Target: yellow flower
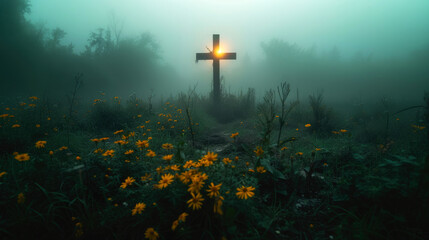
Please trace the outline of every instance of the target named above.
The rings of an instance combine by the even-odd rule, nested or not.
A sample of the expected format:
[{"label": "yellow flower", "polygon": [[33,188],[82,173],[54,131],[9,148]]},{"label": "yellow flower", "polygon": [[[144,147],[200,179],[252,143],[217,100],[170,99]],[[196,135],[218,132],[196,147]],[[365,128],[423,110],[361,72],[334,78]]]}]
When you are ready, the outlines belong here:
[{"label": "yellow flower", "polygon": [[80,156],[76,156],[76,160],[81,160],[81,157]]},{"label": "yellow flower", "polygon": [[19,204],[23,204],[25,201],[25,196],[22,192],[18,194],[17,199],[17,203]]},{"label": "yellow flower", "polygon": [[261,173],[265,173],[266,171],[264,167],[263,166],[259,166],[256,168],[257,172]]},{"label": "yellow flower", "polygon": [[185,169],[192,167],[194,163],[192,160],[188,160],[188,162],[187,160],[183,166],[184,170]]},{"label": "yellow flower", "polygon": [[186,221],[186,217],[190,214],[188,214],[185,212],[181,214],[178,218],[179,221],[184,222]]},{"label": "yellow flower", "polygon": [[219,192],[220,190],[220,188],[222,184],[223,183],[217,184],[219,185],[214,185],[214,184],[212,181],[209,187],[210,188],[206,190],[208,193],[208,195],[210,198],[215,197],[221,194]]},{"label": "yellow flower", "polygon": [[216,198],[214,204],[214,213],[218,213],[219,215],[223,215],[223,212],[221,207],[223,204],[223,200],[225,199],[221,196],[220,196]]},{"label": "yellow flower", "polygon": [[128,186],[132,185],[133,182],[135,182],[135,179],[131,177],[127,177],[127,179],[125,179],[125,180],[121,185],[120,187],[124,189]]},{"label": "yellow flower", "polygon": [[124,145],[129,143],[128,142],[128,141],[123,140],[119,140],[114,142],[116,144]]},{"label": "yellow flower", "polygon": [[53,151],[49,151],[49,155],[51,156],[55,153]]},{"label": "yellow flower", "polygon": [[222,160],[225,165],[227,165],[227,164],[232,162],[232,160],[228,158],[225,158]]},{"label": "yellow flower", "polygon": [[115,131],[114,134],[115,135],[123,132],[123,130],[117,130],[119,131]]},{"label": "yellow flower", "polygon": [[134,153],[134,150],[128,150],[123,154],[128,155]]},{"label": "yellow flower", "polygon": [[199,192],[196,196],[194,193],[191,193],[192,197],[191,199],[186,202],[190,205],[187,207],[191,208],[191,206],[193,210],[197,210],[201,208],[202,206],[202,201],[204,200]]},{"label": "yellow flower", "polygon": [[247,187],[242,186],[241,188],[237,188],[237,192],[236,194],[238,198],[242,199],[246,199],[254,196],[254,192],[255,188],[251,186]]},{"label": "yellow flower", "polygon": [[237,131],[236,133],[232,133],[230,137],[231,138],[233,139],[237,137],[239,134]]},{"label": "yellow flower", "polygon": [[192,193],[192,192],[199,193],[199,192],[203,186],[204,184],[204,183],[201,178],[200,178],[197,176],[193,176],[192,178],[192,182],[189,186],[188,191]]},{"label": "yellow flower", "polygon": [[147,150],[146,156],[151,157],[155,157],[156,155],[156,153],[155,152],[151,150]]},{"label": "yellow flower", "polygon": [[170,155],[166,155],[162,157],[163,159],[167,161],[171,161],[173,156],[175,155],[171,154]]},{"label": "yellow flower", "polygon": [[181,181],[185,184],[187,184],[190,180],[191,182],[193,171],[189,170],[189,171],[182,172],[179,177],[180,181]]},{"label": "yellow flower", "polygon": [[94,149],[94,153],[102,153],[104,150],[100,148],[99,148],[95,150]]},{"label": "yellow flower", "polygon": [[211,162],[216,161],[217,159],[218,154],[214,154],[213,152],[208,152],[203,158],[208,161]]},{"label": "yellow flower", "polygon": [[145,148],[149,147],[149,142],[146,140],[140,141],[142,140],[138,140],[136,143],[136,145],[140,148]]},{"label": "yellow flower", "polygon": [[166,188],[167,186],[173,182],[174,175],[173,177],[173,175],[168,173],[169,174],[163,174],[165,175],[161,176],[162,179],[160,180],[158,184],[158,188],[161,189]]},{"label": "yellow flower", "polygon": [[305,124],[305,126],[306,128],[311,127],[311,124],[307,123],[309,124]]},{"label": "yellow flower", "polygon": [[174,171],[180,171],[180,165],[174,165],[170,166],[170,169]]},{"label": "yellow flower", "polygon": [[259,146],[258,145],[254,151],[257,157],[261,156],[264,152],[262,148]]},{"label": "yellow flower", "polygon": [[301,152],[297,152],[296,155],[302,156],[304,154]]},{"label": "yellow flower", "polygon": [[162,148],[168,150],[170,150],[174,148],[172,144],[168,143],[164,143],[166,144],[162,144]]},{"label": "yellow flower", "polygon": [[145,209],[146,205],[145,203],[137,203],[132,211],[132,214],[133,216],[137,214],[141,214],[144,209]]},{"label": "yellow flower", "polygon": [[289,149],[285,146],[281,148],[281,152],[282,151]]},{"label": "yellow flower", "polygon": [[28,161],[30,159],[30,155],[29,157],[28,153],[22,153],[24,154],[19,154],[15,155],[15,159],[21,162],[24,161]]},{"label": "yellow flower", "polygon": [[147,230],[145,232],[145,238],[146,238],[150,240],[155,240],[159,238],[159,234],[152,228],[147,228]]},{"label": "yellow flower", "polygon": [[179,223],[179,221],[177,220],[175,220],[172,225],[171,230],[172,228],[172,232],[173,230],[174,232],[177,227]]},{"label": "yellow flower", "polygon": [[342,133],[346,133],[348,131],[344,129],[341,129],[340,132]]},{"label": "yellow flower", "polygon": [[44,148],[46,143],[48,142],[44,141],[38,141],[35,143],[35,147],[38,148]]},{"label": "yellow flower", "polygon": [[19,124],[16,124],[12,125],[12,128],[19,128],[21,126]]},{"label": "yellow flower", "polygon": [[114,156],[114,152],[116,151],[113,150],[107,150],[101,155],[106,156],[114,157],[112,156]]},{"label": "yellow flower", "polygon": [[141,181],[147,181],[152,180],[151,175],[152,174],[146,173],[145,175],[141,177]]},{"label": "yellow flower", "polygon": [[7,173],[8,172],[4,171],[0,173],[0,178],[7,174]]},{"label": "yellow flower", "polygon": [[61,151],[69,149],[67,148],[69,147],[63,146],[58,149]]},{"label": "yellow flower", "polygon": [[40,124],[36,124],[35,126],[36,128],[40,128],[41,125]]}]

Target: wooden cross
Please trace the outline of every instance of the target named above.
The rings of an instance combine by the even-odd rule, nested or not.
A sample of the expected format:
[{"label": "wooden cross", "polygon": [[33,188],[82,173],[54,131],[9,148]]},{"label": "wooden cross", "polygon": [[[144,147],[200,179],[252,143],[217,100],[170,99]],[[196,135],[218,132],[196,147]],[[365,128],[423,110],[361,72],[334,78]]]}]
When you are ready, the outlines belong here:
[{"label": "wooden cross", "polygon": [[225,53],[221,52],[219,44],[219,38],[220,40],[219,34],[213,34],[213,50],[208,53],[196,53],[196,61],[201,60],[213,60],[213,96],[215,104],[220,102],[220,60],[223,59],[227,60],[230,59],[235,60],[236,58],[236,53]]}]

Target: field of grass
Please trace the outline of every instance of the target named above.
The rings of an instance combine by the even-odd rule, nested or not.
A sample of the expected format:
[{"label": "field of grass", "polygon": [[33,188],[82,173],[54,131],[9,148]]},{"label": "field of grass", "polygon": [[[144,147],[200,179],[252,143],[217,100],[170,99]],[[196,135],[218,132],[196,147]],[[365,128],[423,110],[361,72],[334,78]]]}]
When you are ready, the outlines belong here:
[{"label": "field of grass", "polygon": [[289,85],[282,85],[275,91],[268,92],[262,101],[255,103],[254,93],[224,96],[224,103],[220,106],[211,106],[209,97],[199,96],[191,92],[157,103],[149,99],[109,97],[103,93],[90,101],[72,97],[65,103],[46,98],[34,96],[3,102],[0,108],[0,238],[5,239],[256,239],[429,239],[429,136],[427,127],[429,120],[429,96],[425,105],[406,110],[377,107],[364,109],[359,107],[342,113],[324,105],[322,95],[310,96],[308,107],[305,102],[287,100]]}]

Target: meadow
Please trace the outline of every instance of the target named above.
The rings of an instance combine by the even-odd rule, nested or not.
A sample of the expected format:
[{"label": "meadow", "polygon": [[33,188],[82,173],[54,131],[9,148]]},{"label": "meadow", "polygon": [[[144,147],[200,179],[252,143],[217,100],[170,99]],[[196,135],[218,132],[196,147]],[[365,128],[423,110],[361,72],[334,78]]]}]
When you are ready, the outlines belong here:
[{"label": "meadow", "polygon": [[89,99],[80,98],[77,89],[67,100],[36,96],[9,98],[0,105],[0,232],[2,239],[286,239],[429,239],[429,203],[429,95],[422,96],[422,105],[401,107],[385,99],[370,106],[358,105],[340,109],[326,104],[321,93],[302,99],[290,99],[290,85],[283,83],[267,92],[262,100],[256,100],[254,90],[239,94],[224,94],[221,106],[211,104],[210,96],[198,95],[192,90],[167,99],[140,98],[135,95],[125,99],[102,92]]}]

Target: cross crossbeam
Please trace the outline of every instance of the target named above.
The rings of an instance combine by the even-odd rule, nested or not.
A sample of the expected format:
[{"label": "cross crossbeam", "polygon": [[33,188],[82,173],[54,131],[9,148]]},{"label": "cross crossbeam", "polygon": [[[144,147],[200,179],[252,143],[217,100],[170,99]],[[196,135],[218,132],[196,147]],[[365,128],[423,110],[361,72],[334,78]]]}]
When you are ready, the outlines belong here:
[{"label": "cross crossbeam", "polygon": [[236,58],[236,53],[224,53],[220,51],[220,38],[219,34],[213,34],[213,48],[211,52],[207,53],[196,53],[196,61],[203,60],[213,60],[213,96],[215,104],[220,102],[220,60],[235,60]]}]

